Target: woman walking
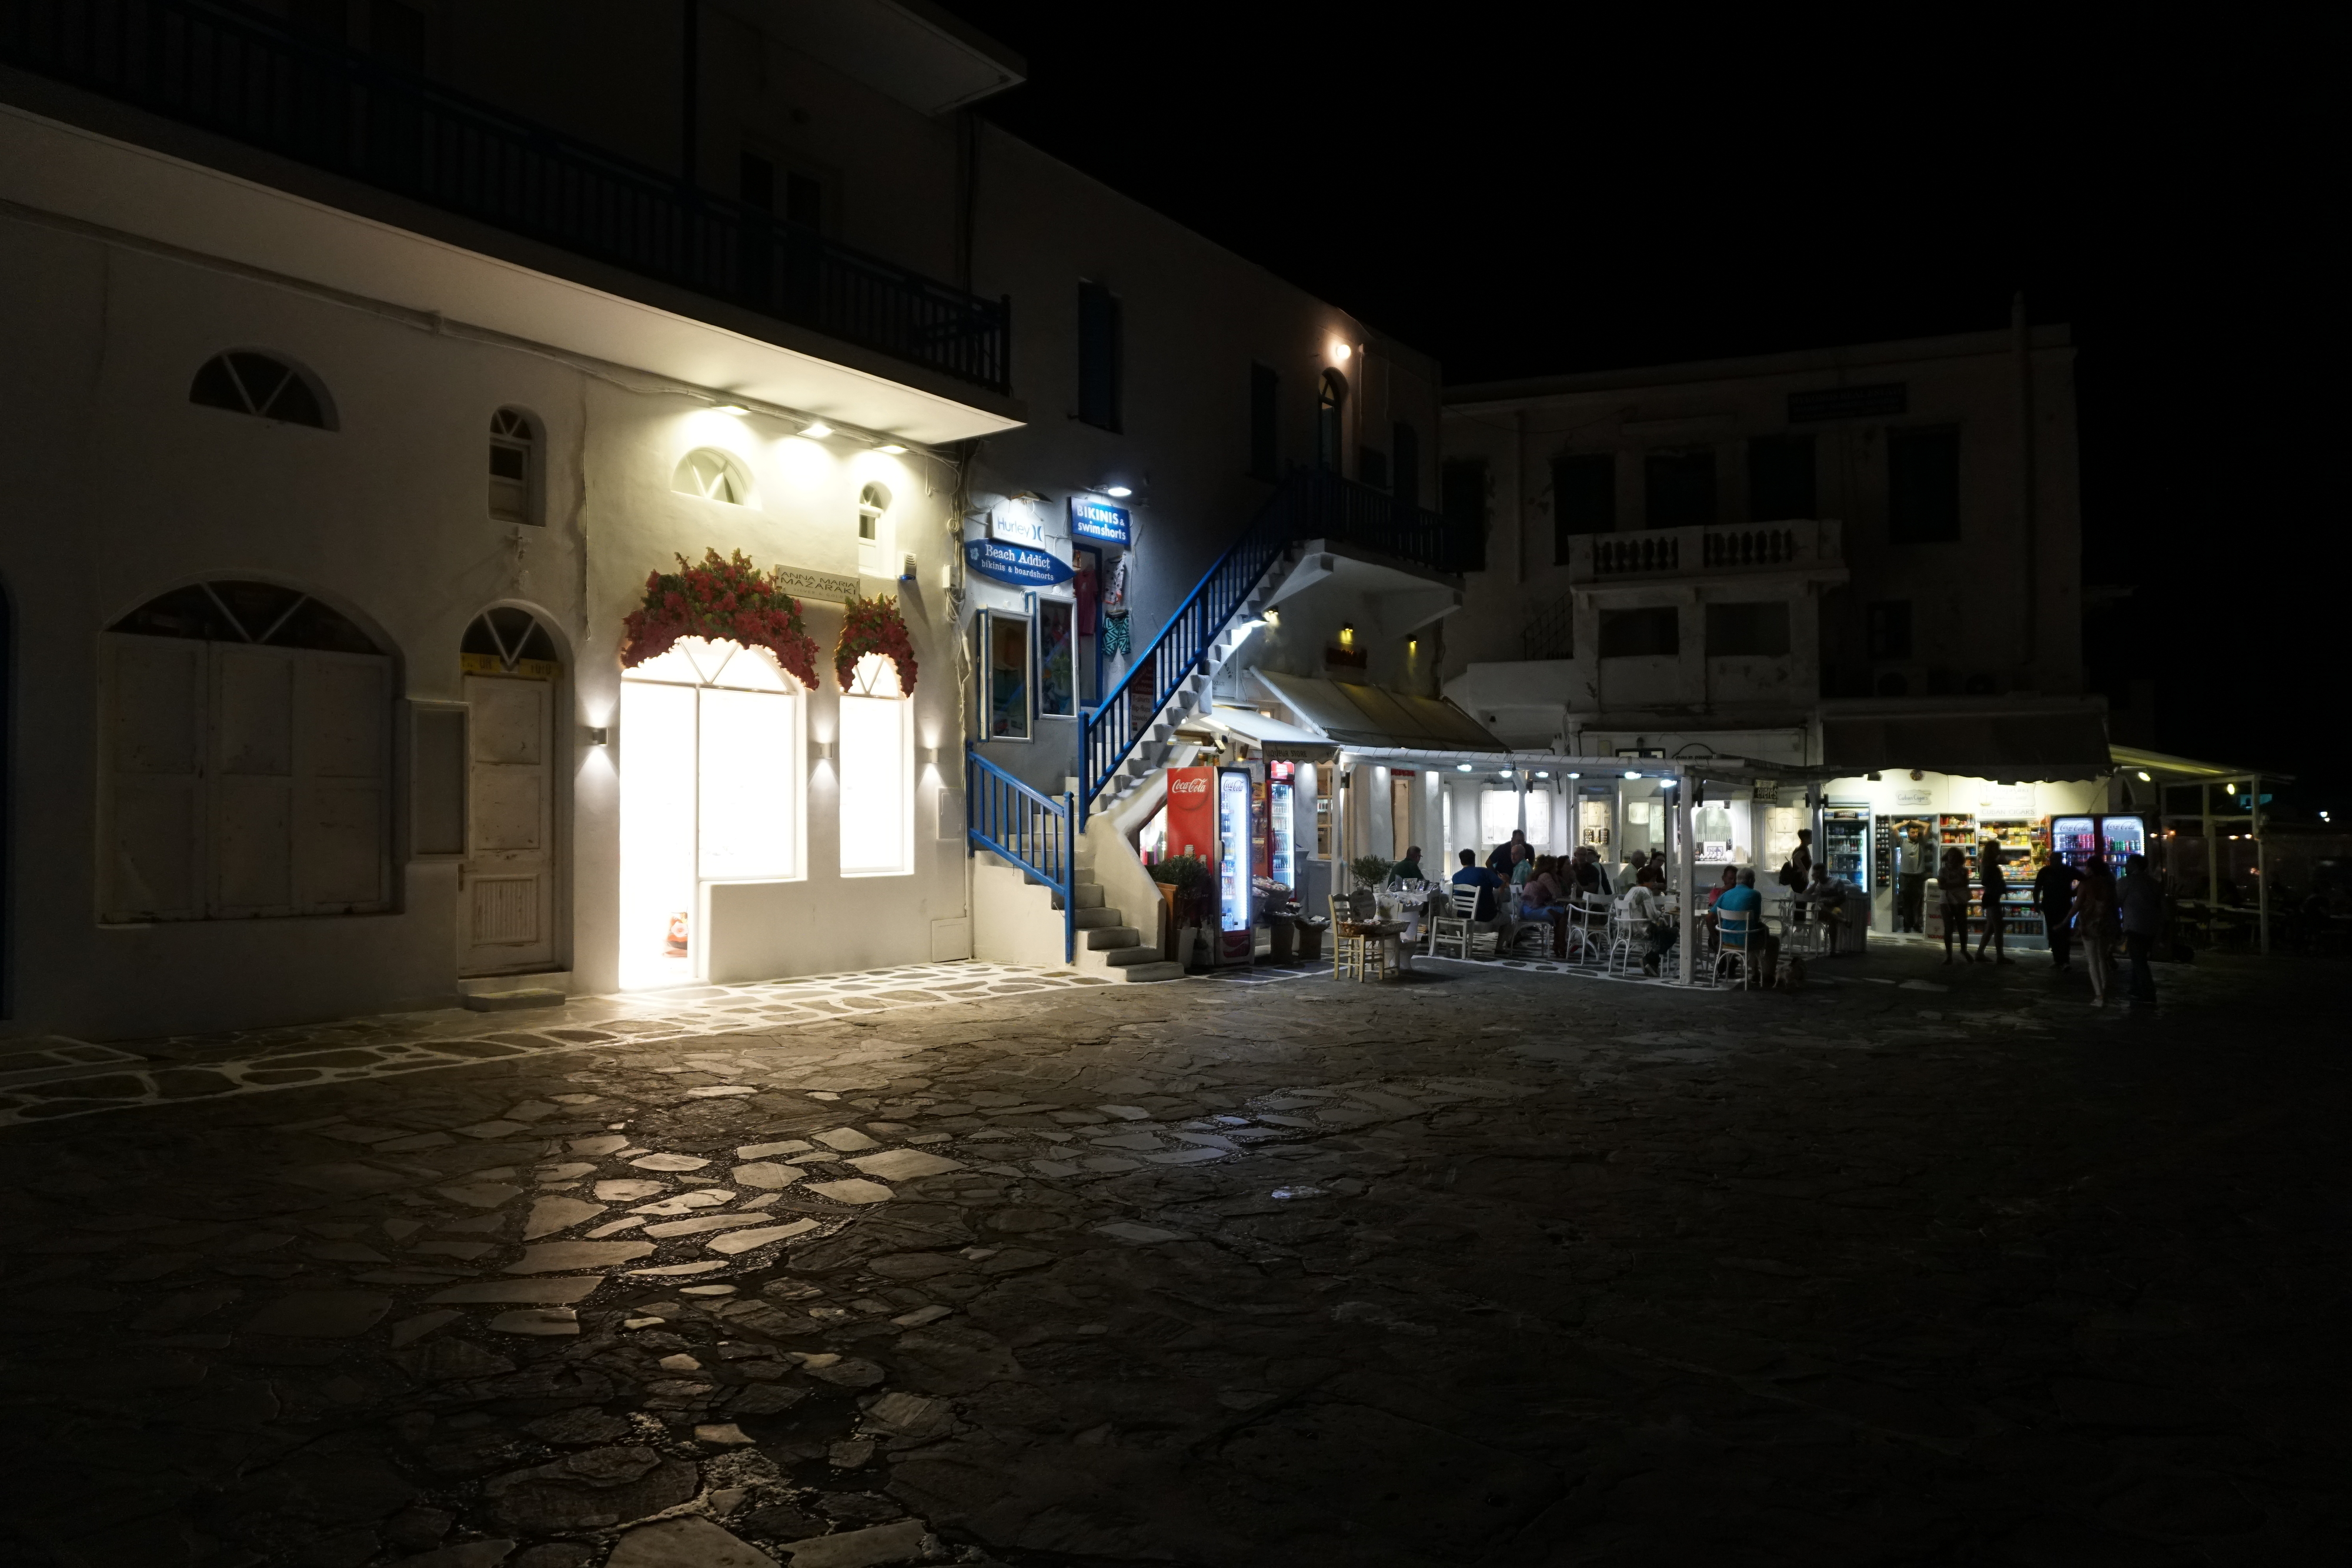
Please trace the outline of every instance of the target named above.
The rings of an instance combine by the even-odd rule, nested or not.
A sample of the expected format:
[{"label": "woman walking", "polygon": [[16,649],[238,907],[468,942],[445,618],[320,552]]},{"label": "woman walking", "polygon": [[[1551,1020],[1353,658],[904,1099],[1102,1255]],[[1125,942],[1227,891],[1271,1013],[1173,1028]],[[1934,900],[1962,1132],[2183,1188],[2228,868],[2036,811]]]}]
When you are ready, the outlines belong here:
[{"label": "woman walking", "polygon": [[1990,943],[1994,950],[1996,963],[2005,965],[2012,962],[2006,956],[2004,935],[2005,916],[2002,905],[2007,881],[2001,868],[2002,848],[1996,840],[1987,839],[1980,843],[1979,852],[1979,870],[1986,929],[1978,945],[1977,960],[1983,961],[1985,944]]},{"label": "woman walking", "polygon": [[2076,938],[2081,944],[2094,994],[2094,1006],[2105,1007],[2111,943],[2109,928],[2116,914],[2116,889],[2112,872],[2103,858],[2093,857],[2082,866],[2082,877],[2076,887],[2073,911]]},{"label": "woman walking", "polygon": [[1959,956],[1969,962],[1976,961],[1969,947],[1967,926],[1969,882],[1965,852],[1957,844],[1945,848],[1938,872],[1938,893],[1942,917],[1946,966],[1953,963],[1953,946],[1957,939]]}]

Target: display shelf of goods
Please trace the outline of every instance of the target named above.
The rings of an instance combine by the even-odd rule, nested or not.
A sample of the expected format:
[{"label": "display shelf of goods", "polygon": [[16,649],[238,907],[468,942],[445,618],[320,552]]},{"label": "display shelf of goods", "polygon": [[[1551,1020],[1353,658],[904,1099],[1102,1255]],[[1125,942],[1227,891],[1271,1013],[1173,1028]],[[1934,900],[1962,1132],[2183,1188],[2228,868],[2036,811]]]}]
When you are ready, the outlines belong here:
[{"label": "display shelf of goods", "polygon": [[757,568],[740,549],[725,559],[708,548],[699,566],[678,555],[676,573],[653,572],[647,577],[643,604],[625,618],[621,664],[629,669],[665,653],[682,638],[698,637],[768,649],[782,668],[812,691],[817,686],[817,645],[805,629],[801,603],[783,590],[775,572]]},{"label": "display shelf of goods", "polygon": [[868,653],[887,657],[897,670],[899,696],[912,696],[919,669],[908,627],[896,597],[878,596],[870,599],[853,596],[845,603],[843,628],[835,652],[834,667],[839,685],[845,692],[854,692],[856,666]]}]

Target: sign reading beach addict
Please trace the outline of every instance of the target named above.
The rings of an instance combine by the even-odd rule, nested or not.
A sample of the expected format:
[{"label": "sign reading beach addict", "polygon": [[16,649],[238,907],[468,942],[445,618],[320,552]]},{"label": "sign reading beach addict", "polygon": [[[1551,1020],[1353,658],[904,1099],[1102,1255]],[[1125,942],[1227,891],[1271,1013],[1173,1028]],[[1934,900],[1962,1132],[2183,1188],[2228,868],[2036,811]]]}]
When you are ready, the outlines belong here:
[{"label": "sign reading beach addict", "polygon": [[1131,548],[1130,513],[1128,509],[1090,498],[1073,496],[1068,501],[1070,531],[1073,538],[1113,545],[1123,549]]},{"label": "sign reading beach addict", "polygon": [[1045,550],[993,539],[975,538],[963,542],[968,569],[977,575],[1004,583],[1026,587],[1048,587],[1070,580],[1074,574],[1071,566]]}]

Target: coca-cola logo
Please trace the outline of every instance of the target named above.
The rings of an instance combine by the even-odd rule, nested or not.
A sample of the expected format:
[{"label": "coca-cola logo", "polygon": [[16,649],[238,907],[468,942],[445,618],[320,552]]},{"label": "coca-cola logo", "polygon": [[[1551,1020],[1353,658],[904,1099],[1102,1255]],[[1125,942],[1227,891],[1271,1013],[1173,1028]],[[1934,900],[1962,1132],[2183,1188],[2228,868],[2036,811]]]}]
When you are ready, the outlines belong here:
[{"label": "coca-cola logo", "polygon": [[1186,794],[1205,795],[1208,789],[1208,785],[1206,779],[1176,779],[1171,781],[1170,786],[1171,792]]}]

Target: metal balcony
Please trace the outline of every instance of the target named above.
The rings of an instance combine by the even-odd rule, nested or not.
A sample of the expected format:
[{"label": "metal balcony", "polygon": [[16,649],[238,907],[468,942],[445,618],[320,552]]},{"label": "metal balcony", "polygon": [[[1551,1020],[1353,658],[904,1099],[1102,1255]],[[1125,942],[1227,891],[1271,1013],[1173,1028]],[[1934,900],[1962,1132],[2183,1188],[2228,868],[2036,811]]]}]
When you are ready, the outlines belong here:
[{"label": "metal balcony", "polygon": [[988,300],[837,244],[812,230],[617,157],[352,51],[296,37],[271,17],[215,0],[0,0],[0,61],[336,174],[1000,392],[1010,391],[1009,300]]}]

